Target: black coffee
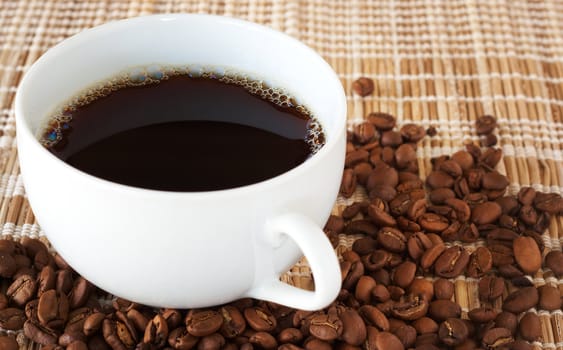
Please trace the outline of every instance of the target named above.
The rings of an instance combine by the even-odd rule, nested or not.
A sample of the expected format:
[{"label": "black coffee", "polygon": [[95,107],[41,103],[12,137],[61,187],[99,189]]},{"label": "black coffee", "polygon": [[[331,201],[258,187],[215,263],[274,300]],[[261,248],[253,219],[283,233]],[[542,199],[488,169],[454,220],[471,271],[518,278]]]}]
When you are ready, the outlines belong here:
[{"label": "black coffee", "polygon": [[281,91],[263,86],[260,82],[244,79],[207,74],[195,76],[184,73],[159,76],[155,79],[144,76],[99,88],[73,102],[52,118],[42,137],[43,144],[54,154],[69,164],[92,175],[118,183],[149,189],[176,191],[205,191],[231,188],[256,183],[279,175],[302,163],[323,144],[324,138],[320,126],[310,115],[307,110]]}]

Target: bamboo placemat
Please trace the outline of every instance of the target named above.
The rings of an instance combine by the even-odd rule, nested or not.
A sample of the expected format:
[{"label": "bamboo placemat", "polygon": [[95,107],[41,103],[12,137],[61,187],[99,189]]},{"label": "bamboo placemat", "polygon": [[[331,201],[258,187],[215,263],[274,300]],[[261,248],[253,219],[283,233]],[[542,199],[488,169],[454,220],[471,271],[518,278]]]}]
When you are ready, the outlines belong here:
[{"label": "bamboo placemat", "polygon": [[[371,1],[357,0],[278,0],[244,1],[226,0],[126,1],[96,0],[84,1],[26,0],[16,1],[0,0],[0,228],[3,237],[39,236],[43,234],[27,202],[18,167],[13,105],[16,88],[24,72],[45,50],[67,37],[87,28],[114,20],[141,15],[179,12],[216,14],[236,17],[264,24],[298,38],[318,51],[337,71],[348,94],[350,124],[358,122],[371,111],[384,111],[398,116],[399,124],[412,120],[426,127],[433,125],[438,127],[438,136],[424,140],[418,150],[422,176],[431,171],[430,158],[460,149],[465,140],[477,140],[473,123],[480,114],[492,114],[498,118],[498,133],[505,156],[498,169],[511,178],[510,193],[516,193],[521,186],[531,186],[542,191],[563,193],[563,1],[483,0],[375,0]],[[544,342],[534,345],[547,349],[563,349],[563,313],[559,310],[554,312],[540,311]],[[478,305],[475,279],[461,277],[456,280],[456,299],[465,311]],[[563,219],[552,220],[549,230],[543,236],[547,250],[560,250],[563,242]],[[359,76],[367,76],[375,80],[375,93],[362,99],[351,92],[351,82]],[[300,262],[284,277],[288,282],[305,287],[311,287],[310,274],[305,262]],[[534,278],[535,285],[557,284],[563,295],[563,280],[557,280],[550,271],[540,271]],[[339,198],[334,209],[336,213],[353,199]],[[339,251],[351,245],[351,239],[342,236]],[[19,334],[22,348],[36,348]]]}]

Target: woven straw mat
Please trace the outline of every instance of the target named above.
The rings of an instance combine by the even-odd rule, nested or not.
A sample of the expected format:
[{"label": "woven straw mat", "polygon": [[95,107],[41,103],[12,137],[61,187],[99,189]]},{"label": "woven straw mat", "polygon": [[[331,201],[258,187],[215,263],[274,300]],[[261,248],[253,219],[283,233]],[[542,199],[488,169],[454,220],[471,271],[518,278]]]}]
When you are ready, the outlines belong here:
[{"label": "woven straw mat", "polygon": [[[516,193],[521,186],[531,186],[542,191],[562,193],[563,189],[563,1],[440,0],[308,1],[304,0],[222,1],[109,1],[0,0],[0,168],[1,174],[0,225],[3,238],[16,239],[25,235],[42,237],[43,233],[36,221],[27,201],[18,166],[13,103],[16,89],[23,73],[46,50],[62,40],[84,29],[122,18],[159,13],[209,13],[236,17],[264,24],[295,37],[317,50],[339,74],[348,96],[348,117],[351,126],[372,111],[383,111],[397,115],[399,124],[411,121],[427,126],[438,126],[438,136],[423,140],[417,152],[422,177],[430,171],[430,158],[460,149],[467,140],[477,141],[473,123],[480,114],[492,114],[498,118],[499,126],[497,132],[505,156],[497,169],[510,177],[509,193]],[[542,321],[543,343],[535,343],[537,348],[563,349],[563,313],[559,310],[554,312],[537,311]],[[455,280],[455,298],[465,312],[479,305],[475,279],[460,277]],[[563,234],[563,218],[552,219],[549,230],[543,234],[546,250],[561,250]],[[311,288],[312,282],[306,262],[301,260],[283,279],[297,286]],[[361,98],[351,92],[351,82],[360,75],[375,79],[375,90],[372,96]],[[557,280],[549,270],[543,270],[533,276],[535,285],[557,284],[563,295],[563,280]],[[335,213],[363,194],[359,193],[349,200],[339,198],[334,209]],[[341,236],[338,252],[351,246],[353,238]],[[37,348],[20,333],[18,339],[23,348]]]}]

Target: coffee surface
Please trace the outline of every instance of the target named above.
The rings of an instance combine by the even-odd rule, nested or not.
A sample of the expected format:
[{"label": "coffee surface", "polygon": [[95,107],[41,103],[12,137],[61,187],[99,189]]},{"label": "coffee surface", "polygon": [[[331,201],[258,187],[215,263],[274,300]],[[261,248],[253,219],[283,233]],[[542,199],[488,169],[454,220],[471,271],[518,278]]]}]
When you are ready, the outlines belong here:
[{"label": "coffee surface", "polygon": [[212,77],[191,77],[185,74],[172,76],[154,83],[121,87],[66,112],[68,122],[50,123],[56,127],[45,130],[44,139],[58,137],[47,149],[69,164],[87,173],[114,182],[142,188],[173,191],[206,191],[232,188],[260,182],[281,174],[301,164],[314,152],[311,142],[311,117],[286,98],[282,104],[250,91],[240,84],[228,83]]}]

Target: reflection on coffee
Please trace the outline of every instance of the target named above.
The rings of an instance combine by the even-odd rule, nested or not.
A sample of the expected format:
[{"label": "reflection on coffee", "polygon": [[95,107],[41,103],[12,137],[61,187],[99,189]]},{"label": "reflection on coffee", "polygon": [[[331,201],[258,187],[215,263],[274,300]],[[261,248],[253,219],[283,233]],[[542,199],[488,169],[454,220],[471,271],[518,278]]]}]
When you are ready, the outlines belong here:
[{"label": "reflection on coffee", "polygon": [[163,68],[151,66],[135,69],[111,79],[73,99],[50,117],[40,136],[41,143],[55,155],[74,167],[92,175],[121,184],[150,189],[174,191],[204,191],[226,189],[252,184],[277,176],[299,165],[322,147],[325,137],[320,124],[307,109],[282,89],[267,86],[264,82],[238,74],[226,73],[222,70],[205,70],[199,67],[185,68]]}]

